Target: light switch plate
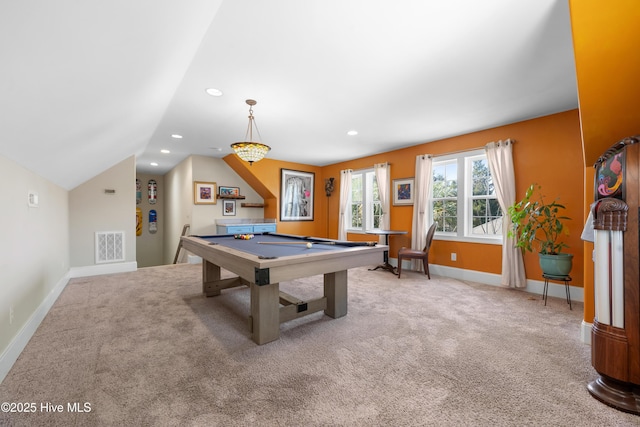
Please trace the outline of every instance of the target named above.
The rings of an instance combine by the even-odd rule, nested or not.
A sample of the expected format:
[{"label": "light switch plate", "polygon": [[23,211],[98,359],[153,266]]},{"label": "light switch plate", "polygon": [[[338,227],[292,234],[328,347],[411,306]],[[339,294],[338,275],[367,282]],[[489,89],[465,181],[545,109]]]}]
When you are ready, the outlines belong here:
[{"label": "light switch plate", "polygon": [[28,203],[29,207],[38,207],[39,203],[39,200],[38,193],[31,191],[28,194]]}]

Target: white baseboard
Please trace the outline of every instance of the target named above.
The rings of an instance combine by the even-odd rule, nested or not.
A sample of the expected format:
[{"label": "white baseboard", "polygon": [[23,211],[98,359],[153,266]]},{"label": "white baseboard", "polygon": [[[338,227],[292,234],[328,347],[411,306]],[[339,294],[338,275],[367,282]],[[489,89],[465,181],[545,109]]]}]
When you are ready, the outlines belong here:
[{"label": "white baseboard", "polygon": [[581,341],[586,344],[591,345],[591,333],[593,324],[587,322],[583,320],[581,327]]},{"label": "white baseboard", "polygon": [[108,274],[137,271],[137,262],[125,262],[123,263],[119,263],[103,264],[79,267],[72,267],[69,273],[71,278],[85,277]]},{"label": "white baseboard", "polygon": [[53,305],[68,283],[70,278],[69,272],[61,278],[52,290],[30,317],[2,354],[0,356],[0,384],[2,382],[35,332]]}]

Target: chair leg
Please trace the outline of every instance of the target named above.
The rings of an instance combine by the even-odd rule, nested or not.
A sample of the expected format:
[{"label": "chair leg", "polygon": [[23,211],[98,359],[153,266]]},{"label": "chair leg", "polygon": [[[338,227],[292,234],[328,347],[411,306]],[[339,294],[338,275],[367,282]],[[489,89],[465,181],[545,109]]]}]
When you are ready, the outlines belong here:
[{"label": "chair leg", "polygon": [[402,269],[402,258],[398,257],[398,267],[397,265],[398,273],[398,278],[400,278]]},{"label": "chair leg", "polygon": [[423,264],[425,272],[425,273],[428,277],[429,280],[430,278],[429,268],[428,259],[426,258],[423,259]]}]

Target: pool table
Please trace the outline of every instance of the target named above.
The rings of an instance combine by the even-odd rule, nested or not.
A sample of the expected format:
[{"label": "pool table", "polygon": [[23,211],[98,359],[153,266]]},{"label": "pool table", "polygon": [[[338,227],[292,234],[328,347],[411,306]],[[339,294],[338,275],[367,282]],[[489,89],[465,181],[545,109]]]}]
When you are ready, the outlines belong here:
[{"label": "pool table", "polygon": [[[383,253],[389,247],[372,242],[344,242],[328,239],[271,233],[254,234],[253,238],[245,240],[233,235],[183,236],[181,242],[183,249],[203,258],[203,293],[207,296],[218,296],[223,289],[244,285],[250,287],[250,316],[249,323],[252,339],[259,345],[279,339],[280,323],[323,310],[331,318],[338,318],[347,315],[347,270],[351,268],[378,264],[383,260]],[[322,297],[304,301],[279,290],[279,283],[324,273],[324,293]],[[233,278],[221,278],[221,268],[236,274]]]}]

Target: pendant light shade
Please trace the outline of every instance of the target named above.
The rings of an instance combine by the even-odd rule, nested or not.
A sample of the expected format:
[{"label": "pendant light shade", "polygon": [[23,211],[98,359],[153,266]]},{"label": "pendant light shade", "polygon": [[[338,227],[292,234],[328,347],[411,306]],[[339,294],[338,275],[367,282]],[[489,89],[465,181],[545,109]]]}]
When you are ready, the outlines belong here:
[{"label": "pendant light shade", "polygon": [[255,100],[249,99],[245,101],[249,106],[249,121],[245,137],[245,141],[233,143],[231,147],[238,156],[243,160],[247,162],[251,165],[256,162],[264,158],[265,156],[271,148],[268,146],[259,142],[253,141],[253,128],[256,127],[256,133],[260,136],[253,114],[253,110],[252,107],[258,103]]}]

